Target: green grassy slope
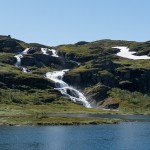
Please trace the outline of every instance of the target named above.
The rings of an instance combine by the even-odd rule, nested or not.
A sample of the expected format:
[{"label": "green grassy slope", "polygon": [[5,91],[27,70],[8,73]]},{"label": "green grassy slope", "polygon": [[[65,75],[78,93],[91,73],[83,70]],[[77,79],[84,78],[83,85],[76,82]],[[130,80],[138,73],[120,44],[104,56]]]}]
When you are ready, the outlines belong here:
[{"label": "green grassy slope", "polygon": [[[100,108],[105,108],[118,109],[118,113],[133,113],[149,113],[150,105],[150,77],[150,64],[149,60],[131,60],[115,56],[114,54],[118,52],[118,49],[112,49],[113,46],[127,46],[141,54],[141,51],[149,55],[149,42],[140,42],[140,43],[132,41],[102,40],[88,43],[86,42],[79,42],[75,44],[66,45],[62,45],[55,47],[61,57],[60,59],[52,59],[51,57],[42,55],[40,51],[40,47],[49,47],[35,43],[28,43],[5,36],[0,36],[0,103],[1,107],[6,108],[7,105],[15,107],[16,104],[22,107],[26,107],[25,112],[30,111],[28,104],[33,106],[35,112],[43,113],[43,108],[47,111],[52,113],[57,111],[70,113],[71,112],[95,113],[102,112]],[[82,106],[72,103],[67,97],[63,97],[59,92],[53,89],[54,85],[52,81],[47,80],[44,76],[47,71],[64,69],[70,67],[70,71],[65,75],[64,80],[71,85],[83,91],[91,103],[99,109],[90,109],[90,111]],[[24,73],[19,69],[14,66],[16,60],[13,55],[28,47],[33,47],[32,51],[22,59],[22,65],[26,67],[30,70],[30,73]],[[78,66],[70,65],[71,64],[70,59],[82,63]],[[3,112],[7,113],[7,109]]]}]

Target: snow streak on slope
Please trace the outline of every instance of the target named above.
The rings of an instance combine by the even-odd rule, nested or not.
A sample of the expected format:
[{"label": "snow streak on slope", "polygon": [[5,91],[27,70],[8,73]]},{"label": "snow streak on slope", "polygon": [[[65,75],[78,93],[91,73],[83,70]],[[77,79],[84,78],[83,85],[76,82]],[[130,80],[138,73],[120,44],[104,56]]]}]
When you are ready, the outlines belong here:
[{"label": "snow streak on slope", "polygon": [[131,50],[127,47],[123,46],[118,46],[116,47],[111,47],[114,48],[120,49],[120,53],[119,51],[116,55],[122,57],[135,60],[142,59],[150,59],[150,57],[146,55],[140,56],[132,55],[136,53],[137,52],[128,51]]}]

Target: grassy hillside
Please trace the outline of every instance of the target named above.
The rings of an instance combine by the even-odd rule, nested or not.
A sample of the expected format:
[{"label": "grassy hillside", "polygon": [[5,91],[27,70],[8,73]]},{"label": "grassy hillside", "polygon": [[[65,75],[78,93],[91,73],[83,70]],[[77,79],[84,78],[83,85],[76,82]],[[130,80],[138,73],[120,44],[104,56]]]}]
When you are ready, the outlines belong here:
[{"label": "grassy hillside", "polygon": [[[60,58],[55,58],[48,56],[42,54],[40,48],[43,47],[51,47],[36,43],[28,43],[6,36],[0,36],[0,101],[1,111],[7,113],[7,106],[13,107],[9,110],[17,110],[16,105],[20,108],[26,108],[20,113],[26,113],[30,112],[29,104],[34,108],[31,112],[40,112],[38,113],[47,112],[64,112],[68,113],[72,112],[93,113],[101,113],[103,112],[102,108],[116,109],[118,113],[149,113],[150,107],[150,65],[149,60],[131,60],[119,57],[114,54],[118,52],[118,49],[112,49],[113,46],[128,46],[133,50],[137,51],[137,55],[145,54],[149,55],[149,42],[141,42],[114,40],[103,40],[87,43],[89,42],[79,42],[75,44],[61,45],[53,48],[57,49],[60,56]],[[87,109],[70,101],[67,97],[62,96],[58,91],[54,90],[55,86],[53,82],[45,78],[45,73],[49,71],[59,70],[68,68],[71,70],[64,76],[64,80],[71,85],[82,91],[87,97],[89,101],[96,109]],[[22,58],[22,65],[28,69],[30,73],[23,73],[21,69],[15,67],[16,59],[14,56],[19,52],[28,47],[32,47],[32,50]],[[80,62],[80,65],[75,64],[71,60]]]}]

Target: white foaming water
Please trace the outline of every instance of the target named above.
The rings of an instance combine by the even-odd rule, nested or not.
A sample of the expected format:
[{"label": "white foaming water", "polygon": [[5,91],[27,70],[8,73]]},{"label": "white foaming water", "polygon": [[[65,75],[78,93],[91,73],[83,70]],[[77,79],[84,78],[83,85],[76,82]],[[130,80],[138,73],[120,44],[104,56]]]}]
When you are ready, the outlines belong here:
[{"label": "white foaming water", "polygon": [[41,48],[41,52],[46,55],[48,55],[47,52],[47,48]]},{"label": "white foaming water", "polygon": [[24,73],[27,73],[27,68],[21,66],[21,58],[23,58],[23,55],[26,55],[30,49],[31,48],[26,48],[25,50],[14,56],[17,60],[16,64],[14,65],[18,68],[21,68]]},{"label": "white foaming water", "polygon": [[114,48],[120,49],[120,53],[119,51],[116,55],[122,57],[135,60],[142,59],[150,59],[150,57],[146,55],[140,56],[132,55],[136,53],[137,52],[128,51],[131,50],[127,47],[123,46],[118,46],[116,47],[111,47]]},{"label": "white foaming water", "polygon": [[79,63],[79,62],[72,60],[69,61],[75,63],[76,63],[79,67],[81,63]]},{"label": "white foaming water", "polygon": [[71,87],[66,83],[62,80],[63,76],[64,76],[65,72],[70,71],[68,69],[64,70],[51,72],[46,73],[46,78],[50,79],[50,80],[54,81],[56,87],[55,89],[60,91],[63,94],[69,97],[72,101],[83,104],[85,107],[90,108],[91,108],[91,107],[88,101],[87,101],[85,96],[80,92],[72,87]]},{"label": "white foaming water", "polygon": [[59,57],[57,54],[56,50],[53,49],[49,49],[47,50],[52,52],[52,55],[51,56],[55,57]]},{"label": "white foaming water", "polygon": [[52,55],[51,56],[55,57],[59,57],[57,54],[56,50],[52,49],[45,48],[41,48],[41,52],[46,55],[50,55],[48,53],[48,51],[52,52]]},{"label": "white foaming water", "polygon": [[26,55],[30,49],[31,48],[27,48],[21,53],[24,55]]}]

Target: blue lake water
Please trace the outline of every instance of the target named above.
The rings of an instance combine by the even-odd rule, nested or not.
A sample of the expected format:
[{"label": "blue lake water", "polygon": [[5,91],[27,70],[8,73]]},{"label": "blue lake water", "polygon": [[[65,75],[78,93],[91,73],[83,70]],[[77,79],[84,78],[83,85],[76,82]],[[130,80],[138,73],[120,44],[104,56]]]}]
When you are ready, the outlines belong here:
[{"label": "blue lake water", "polygon": [[0,126],[0,150],[150,150],[150,122],[124,122],[124,123],[108,125],[97,125],[75,126]]}]

